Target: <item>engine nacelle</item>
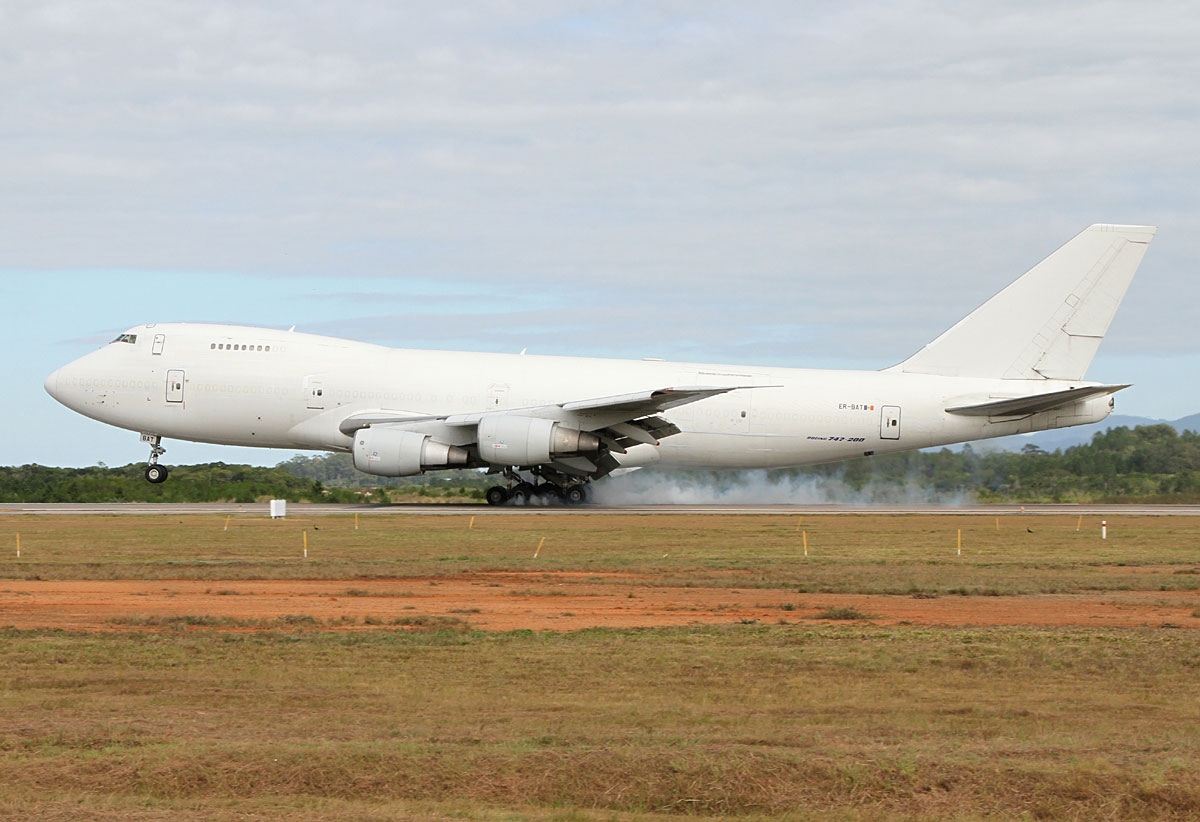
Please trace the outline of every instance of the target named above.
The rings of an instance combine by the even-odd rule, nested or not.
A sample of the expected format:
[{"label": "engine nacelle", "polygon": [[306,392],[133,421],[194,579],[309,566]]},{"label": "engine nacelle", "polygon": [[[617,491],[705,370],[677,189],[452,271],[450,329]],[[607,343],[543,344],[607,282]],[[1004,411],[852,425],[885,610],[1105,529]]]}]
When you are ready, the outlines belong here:
[{"label": "engine nacelle", "polygon": [[353,454],[355,467],[360,471],[378,476],[397,477],[418,475],[431,468],[446,468],[466,465],[468,461],[468,451],[461,447],[435,441],[425,434],[381,426],[361,429],[355,432]]},{"label": "engine nacelle", "polygon": [[566,427],[552,420],[510,415],[496,415],[483,418],[478,425],[477,433],[480,457],[484,460],[496,464],[514,466],[528,466],[544,464],[552,461],[552,457],[596,452],[600,447],[600,439],[594,434]]}]

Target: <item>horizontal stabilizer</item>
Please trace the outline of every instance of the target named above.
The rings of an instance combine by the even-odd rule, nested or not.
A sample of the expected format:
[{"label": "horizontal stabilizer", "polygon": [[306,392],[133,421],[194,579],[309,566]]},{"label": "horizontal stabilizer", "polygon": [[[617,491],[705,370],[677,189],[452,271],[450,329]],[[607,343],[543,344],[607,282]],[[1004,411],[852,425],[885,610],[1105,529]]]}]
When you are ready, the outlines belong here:
[{"label": "horizontal stabilizer", "polygon": [[1099,385],[1020,397],[986,401],[979,403],[952,406],[944,409],[949,413],[967,416],[982,416],[997,417],[1024,416],[1066,407],[1093,397],[1110,394],[1128,387],[1130,385]]}]

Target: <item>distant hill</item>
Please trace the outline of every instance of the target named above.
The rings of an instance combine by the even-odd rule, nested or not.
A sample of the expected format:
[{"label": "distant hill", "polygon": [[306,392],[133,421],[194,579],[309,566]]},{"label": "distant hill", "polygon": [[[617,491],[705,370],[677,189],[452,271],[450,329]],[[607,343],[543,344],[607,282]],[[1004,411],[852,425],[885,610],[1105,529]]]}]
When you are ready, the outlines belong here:
[{"label": "distant hill", "polygon": [[1189,430],[1200,433],[1200,412],[1170,423],[1175,427],[1177,431],[1181,432],[1185,430]]},{"label": "distant hill", "polygon": [[978,450],[987,451],[996,450],[1019,451],[1028,444],[1034,444],[1049,452],[1089,443],[1096,433],[1119,427],[1131,428],[1167,423],[1181,433],[1185,430],[1200,432],[1200,412],[1174,421],[1125,415],[1113,415],[1101,422],[1088,425],[999,438],[981,441],[973,446]]}]

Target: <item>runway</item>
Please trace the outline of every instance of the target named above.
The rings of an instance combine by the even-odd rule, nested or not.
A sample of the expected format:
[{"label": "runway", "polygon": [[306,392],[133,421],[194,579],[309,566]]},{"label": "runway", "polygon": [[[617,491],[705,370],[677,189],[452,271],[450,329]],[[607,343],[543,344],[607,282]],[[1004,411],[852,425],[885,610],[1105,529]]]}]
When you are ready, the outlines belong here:
[{"label": "runway", "polygon": [[[1141,504],[1117,505],[1088,504],[992,505],[864,505],[860,504],[754,505],[732,504],[607,506],[597,505],[568,506],[533,505],[520,507],[492,506],[484,504],[425,504],[355,505],[288,503],[288,516],[321,516],[358,514],[364,516],[411,515],[430,516],[456,516],[484,514],[502,516],[548,515],[554,516],[607,515],[911,515],[1017,516],[1028,515],[1114,516],[1200,516],[1200,505],[1163,505]],[[190,515],[269,514],[267,503],[96,503],[92,504],[50,503],[35,504],[1,503],[0,515]]]}]

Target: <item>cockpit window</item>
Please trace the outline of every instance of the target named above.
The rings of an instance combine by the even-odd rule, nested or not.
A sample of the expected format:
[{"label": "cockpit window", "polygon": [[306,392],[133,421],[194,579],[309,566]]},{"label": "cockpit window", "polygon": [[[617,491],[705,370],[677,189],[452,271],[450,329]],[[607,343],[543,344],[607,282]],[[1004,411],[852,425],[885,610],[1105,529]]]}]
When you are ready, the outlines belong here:
[{"label": "cockpit window", "polygon": [[111,342],[116,343],[121,343],[136,344],[137,336],[136,334],[130,334],[126,333],[120,335]]}]

